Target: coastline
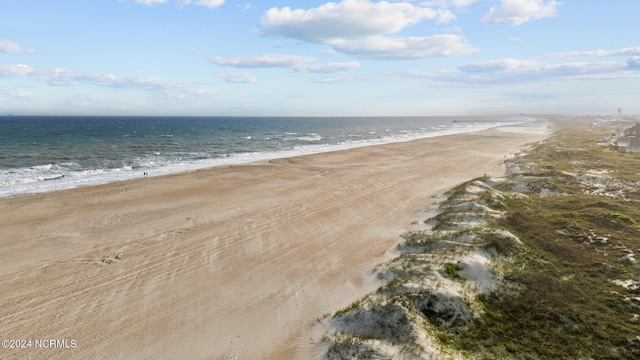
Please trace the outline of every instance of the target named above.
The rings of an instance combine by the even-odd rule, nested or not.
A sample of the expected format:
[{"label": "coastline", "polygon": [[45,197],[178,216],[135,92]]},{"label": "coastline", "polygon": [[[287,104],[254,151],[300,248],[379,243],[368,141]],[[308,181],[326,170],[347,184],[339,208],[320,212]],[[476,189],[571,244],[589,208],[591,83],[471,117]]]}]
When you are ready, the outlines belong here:
[{"label": "coastline", "polygon": [[[403,230],[433,201],[432,197],[462,182],[480,175],[501,176],[504,172],[502,161],[529,143],[545,139],[547,123],[539,122],[418,140],[202,170],[40,194],[20,195],[0,199],[0,219],[1,259],[0,272],[5,280],[0,297],[0,321],[5,325],[3,336],[19,339],[44,337],[77,340],[75,349],[48,349],[46,355],[51,358],[125,357],[130,358],[212,358],[238,356],[242,358],[303,358],[311,352],[314,320],[349,304],[378,286],[366,273],[388,257]],[[1,350],[1,355],[38,358],[36,349]]]},{"label": "coastline", "polygon": [[[512,125],[536,120],[529,118],[503,118],[492,121],[481,118],[465,121],[446,123],[444,118],[426,118],[419,124],[412,122],[410,118],[399,118],[392,122],[393,126],[373,120],[364,129],[356,122],[335,123],[345,119],[327,119],[328,125],[324,127],[316,125],[302,126],[305,119],[298,123],[289,123],[272,119],[276,123],[258,130],[259,118],[245,119],[248,123],[231,123],[222,119],[203,119],[204,123],[193,120],[177,128],[171,127],[166,121],[179,121],[179,118],[153,119],[143,127],[132,126],[118,118],[108,118],[103,121],[114,129],[116,133],[109,133],[107,128],[99,128],[105,133],[102,139],[93,138],[89,129],[81,133],[72,149],[62,147],[59,142],[70,143],[76,139],[56,140],[32,138],[16,131],[14,143],[0,144],[0,151],[8,152],[8,168],[0,169],[0,197],[31,193],[43,193],[155,176],[168,175],[220,166],[230,166],[384,144],[459,133],[478,131],[503,125]],[[58,132],[64,132],[73,127],[99,127],[91,118],[75,122],[74,118],[62,118],[60,123],[67,126]],[[202,126],[202,134],[191,138],[183,133]],[[27,118],[25,126],[38,126]],[[158,128],[148,125],[157,122]]]}]

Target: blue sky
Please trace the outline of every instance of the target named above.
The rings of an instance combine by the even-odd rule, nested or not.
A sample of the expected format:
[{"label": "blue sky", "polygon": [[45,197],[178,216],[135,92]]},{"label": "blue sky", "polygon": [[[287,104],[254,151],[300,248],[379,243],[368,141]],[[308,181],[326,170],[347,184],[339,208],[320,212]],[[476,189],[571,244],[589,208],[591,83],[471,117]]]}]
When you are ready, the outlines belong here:
[{"label": "blue sky", "polygon": [[640,32],[636,26],[640,15],[640,0],[469,0],[389,1],[349,0],[332,2],[318,1],[143,0],[1,0],[0,5],[0,114],[142,115],[292,115],[447,115],[501,113],[526,113],[613,114],[619,106],[626,113],[640,113]]}]

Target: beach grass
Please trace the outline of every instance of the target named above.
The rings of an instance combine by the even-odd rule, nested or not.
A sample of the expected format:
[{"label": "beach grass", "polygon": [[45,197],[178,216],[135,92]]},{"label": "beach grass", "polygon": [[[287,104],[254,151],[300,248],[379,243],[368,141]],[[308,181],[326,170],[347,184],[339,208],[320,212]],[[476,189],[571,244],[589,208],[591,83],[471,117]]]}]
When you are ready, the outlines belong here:
[{"label": "beach grass", "polygon": [[[538,178],[533,187],[549,189],[555,193],[550,196],[507,197],[506,201],[507,215],[493,225],[507,229],[521,239],[525,246],[510,256],[509,266],[503,268],[508,282],[518,285],[519,292],[506,295],[499,291],[479,297],[485,312],[473,321],[468,328],[449,338],[451,346],[487,359],[501,358],[544,359],[627,359],[640,357],[640,289],[618,285],[623,281],[640,281],[640,269],[632,254],[640,250],[640,231],[637,225],[640,215],[638,196],[640,158],[634,154],[621,154],[596,145],[599,139],[608,135],[608,129],[559,122],[554,136],[517,161],[521,164],[530,164],[525,176]],[[590,177],[589,174],[606,174],[606,177]],[[594,186],[602,191],[593,192]]]},{"label": "beach grass", "polygon": [[446,273],[451,277],[454,279],[457,279],[462,281],[467,280],[467,277],[461,274],[460,271],[464,269],[460,266],[451,262],[446,262],[444,265]]},{"label": "beach grass", "polygon": [[[431,337],[431,348],[423,342],[415,347],[421,355],[443,358],[496,359],[623,359],[640,358],[640,266],[635,257],[640,250],[640,157],[636,154],[623,154],[597,144],[611,138],[611,124],[596,126],[588,121],[556,121],[554,135],[508,163],[511,174],[501,181],[479,178],[457,186],[448,192],[436,216],[428,221],[433,225],[431,231],[412,231],[403,236],[405,242],[399,248],[403,255],[377,270],[386,283],[373,298],[401,304],[412,321],[412,338],[420,338],[419,333]],[[489,291],[473,291],[471,275],[459,261],[470,254],[484,254],[493,254],[491,264],[496,286]],[[354,320],[363,309],[355,305],[336,314],[335,319]],[[367,355],[385,356],[395,353],[381,346],[373,353],[374,343],[368,342]],[[358,329],[358,324],[350,324],[349,329]],[[345,358],[359,358],[357,352]],[[446,277],[438,277],[438,268]],[[392,358],[407,358],[396,354]]]}]

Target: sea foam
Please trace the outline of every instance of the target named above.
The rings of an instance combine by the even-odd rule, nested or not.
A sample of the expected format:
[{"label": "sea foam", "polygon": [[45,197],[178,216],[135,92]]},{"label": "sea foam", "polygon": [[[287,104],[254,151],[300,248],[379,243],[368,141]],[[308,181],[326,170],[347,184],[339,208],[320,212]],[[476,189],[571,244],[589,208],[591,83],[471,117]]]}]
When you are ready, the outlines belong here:
[{"label": "sea foam", "polygon": [[[117,166],[111,161],[108,166],[99,166],[88,167],[72,160],[25,167],[0,168],[0,197],[30,193],[41,193],[153,176],[158,176],[189,171],[218,166],[248,164],[260,161],[314,154],[396,142],[400,142],[458,133],[477,131],[494,127],[519,123],[532,120],[525,118],[511,118],[498,121],[484,121],[441,124],[413,129],[397,129],[393,131],[383,128],[338,136],[317,132],[293,131],[283,132],[279,136],[275,133],[263,136],[256,134],[242,134],[238,137],[218,139],[223,149],[226,142],[233,143],[239,149],[234,152],[184,151],[178,156],[171,152],[174,148],[178,148],[182,145],[166,141],[175,141],[177,137],[166,132],[159,136],[166,142],[156,146],[168,151],[151,151],[142,155],[137,155]],[[269,149],[251,149],[250,143],[258,142],[258,139],[276,144]],[[109,147],[116,152],[125,145],[112,143]],[[144,148],[145,145],[134,145],[128,144],[129,148]],[[294,140],[297,144],[291,145]]]}]

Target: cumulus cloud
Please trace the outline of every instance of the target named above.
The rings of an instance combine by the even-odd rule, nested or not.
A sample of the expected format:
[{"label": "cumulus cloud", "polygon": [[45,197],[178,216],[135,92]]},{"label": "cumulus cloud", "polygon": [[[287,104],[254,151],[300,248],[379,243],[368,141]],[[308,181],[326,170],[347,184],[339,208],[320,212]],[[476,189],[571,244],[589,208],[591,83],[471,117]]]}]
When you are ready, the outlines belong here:
[{"label": "cumulus cloud", "polygon": [[500,4],[491,8],[488,14],[482,18],[482,24],[488,24],[509,23],[513,25],[521,25],[532,20],[538,20],[547,17],[557,16],[558,7],[561,3],[554,0],[547,1],[543,0],[501,0]]},{"label": "cumulus cloud", "polygon": [[[419,37],[390,36],[400,32],[406,28],[426,20],[432,20],[438,23],[448,23],[456,18],[452,12],[446,9],[435,10],[427,7],[414,5],[408,2],[389,2],[385,1],[373,2],[366,0],[344,0],[337,3],[331,2],[312,9],[270,8],[261,19],[261,27],[267,35],[293,38],[309,42],[330,45],[335,51],[349,54],[357,57],[379,59],[402,59],[449,55],[472,52],[476,50],[456,35],[439,35]],[[442,47],[452,45],[447,50]],[[436,46],[431,50],[429,46]]]},{"label": "cumulus cloud", "polygon": [[218,74],[217,77],[224,80],[229,83],[254,83],[257,81],[256,78],[252,77],[248,72],[235,72],[237,73],[232,73]]},{"label": "cumulus cloud", "polygon": [[0,39],[0,53],[14,53],[31,52],[31,50],[28,50],[24,48],[19,44],[6,39]]},{"label": "cumulus cloud", "polygon": [[295,38],[306,41],[323,43],[338,38],[349,38],[396,33],[411,25],[416,24],[425,19],[434,19],[439,15],[434,9],[417,7],[407,2],[391,3],[384,1],[374,3],[364,0],[345,0],[338,3],[328,3],[309,10],[285,8],[270,8],[261,19],[261,25],[266,34]]}]

